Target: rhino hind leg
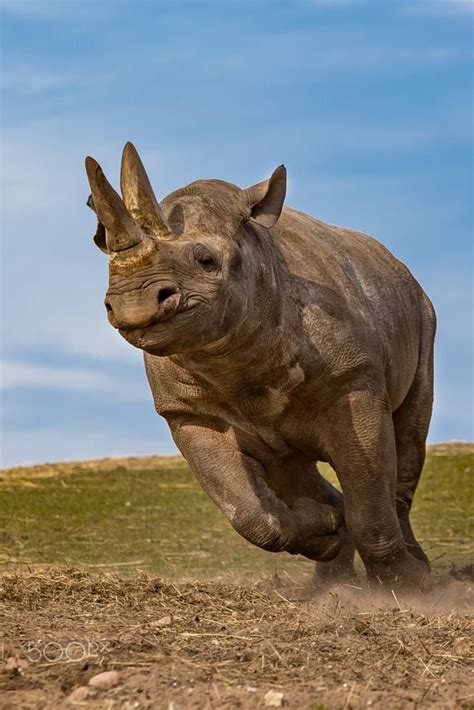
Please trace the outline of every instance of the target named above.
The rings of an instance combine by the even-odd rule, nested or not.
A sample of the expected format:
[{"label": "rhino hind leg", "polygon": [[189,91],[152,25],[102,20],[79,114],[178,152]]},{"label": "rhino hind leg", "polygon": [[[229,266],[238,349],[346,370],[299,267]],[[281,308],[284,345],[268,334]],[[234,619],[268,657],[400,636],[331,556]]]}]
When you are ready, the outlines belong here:
[{"label": "rhino hind leg", "polygon": [[428,591],[432,585],[426,563],[408,552],[396,510],[397,460],[393,420],[387,393],[382,390],[376,391],[380,383],[361,380],[360,385],[337,399],[325,413],[326,429],[323,433],[325,449],[341,483],[344,496],[344,516],[348,531],[365,566],[369,584],[390,588],[418,588],[423,591]]},{"label": "rhino hind leg", "polygon": [[433,397],[433,344],[435,329],[434,314],[430,308],[426,312],[425,325],[421,343],[419,364],[411,387],[405,400],[393,415],[393,420],[397,457],[396,507],[400,524],[405,540],[408,552],[423,561],[429,566],[428,559],[414,535],[410,522],[409,515],[413,499],[424,464],[426,449],[426,440],[431,417]]},{"label": "rhino hind leg", "polygon": [[[307,525],[313,529],[316,535],[326,533],[321,527],[321,522],[328,516],[324,514],[328,507],[333,510],[334,519],[338,521],[337,526],[340,543],[336,555],[316,562],[315,571],[315,582],[333,583],[351,580],[355,577],[354,566],[355,547],[344,525],[344,501],[342,493],[329,482],[319,471],[317,465],[301,456],[295,455],[289,459],[267,468],[267,481],[279,497],[287,503],[292,510],[307,520]],[[305,555],[303,547],[298,552]]]},{"label": "rhino hind leg", "polygon": [[[315,564],[315,583],[322,582],[328,584],[335,584],[354,580],[356,575],[354,567],[355,546],[351,539],[344,525],[344,529],[340,533],[342,539],[339,551],[336,557],[329,561],[317,561]],[[311,471],[311,476],[306,479],[310,483],[312,490],[312,494],[319,502],[323,502],[331,505],[344,515],[344,504],[343,495],[328,481],[322,476],[317,469]]]}]

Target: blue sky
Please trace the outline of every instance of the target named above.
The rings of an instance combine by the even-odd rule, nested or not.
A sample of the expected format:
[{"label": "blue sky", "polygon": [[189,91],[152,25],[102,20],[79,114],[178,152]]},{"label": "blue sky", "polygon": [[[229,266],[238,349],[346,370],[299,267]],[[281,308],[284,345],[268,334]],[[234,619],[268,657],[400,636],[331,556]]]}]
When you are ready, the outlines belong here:
[{"label": "blue sky", "polygon": [[84,204],[88,191],[82,162],[86,153],[95,156],[116,182],[122,146],[128,139],[137,144],[159,196],[200,177],[219,177],[246,186],[266,177],[282,161],[290,171],[287,203],[330,222],[350,226],[376,236],[408,264],[434,301],[439,317],[435,411],[429,440],[474,439],[472,428],[472,2],[465,0],[213,0],[98,1],[2,0],[2,140],[3,328],[2,339],[3,465],[103,456],[174,451],[166,424],[154,412],[139,352],[128,346],[106,322],[103,300],[107,279],[107,259],[93,246],[94,218]]}]

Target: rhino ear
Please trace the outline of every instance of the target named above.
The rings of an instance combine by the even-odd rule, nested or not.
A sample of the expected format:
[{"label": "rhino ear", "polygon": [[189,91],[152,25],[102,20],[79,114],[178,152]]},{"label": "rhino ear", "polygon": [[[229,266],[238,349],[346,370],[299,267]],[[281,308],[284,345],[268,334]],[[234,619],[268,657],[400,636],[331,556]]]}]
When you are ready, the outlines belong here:
[{"label": "rhino ear", "polygon": [[285,165],[280,165],[273,173],[269,179],[250,187],[245,190],[251,211],[251,219],[261,225],[267,228],[273,227],[279,219],[283,206],[286,194],[287,176]]},{"label": "rhino ear", "polygon": [[[97,227],[96,232],[93,238],[96,245],[106,254],[108,254],[106,242],[106,236],[105,227],[97,217]],[[94,204],[92,194],[88,198],[86,203],[89,208],[96,214],[96,210]]]}]

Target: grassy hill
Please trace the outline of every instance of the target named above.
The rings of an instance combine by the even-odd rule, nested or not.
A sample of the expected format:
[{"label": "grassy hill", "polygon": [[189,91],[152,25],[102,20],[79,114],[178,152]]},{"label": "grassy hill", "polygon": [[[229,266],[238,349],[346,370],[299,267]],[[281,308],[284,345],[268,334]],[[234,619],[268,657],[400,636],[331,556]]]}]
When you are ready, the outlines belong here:
[{"label": "grassy hill", "polygon": [[[252,576],[256,573],[273,573],[312,570],[312,562],[285,554],[274,555],[257,549],[238,536],[221,513],[202,491],[182,458],[153,456],[53,464],[0,471],[0,564],[55,564],[110,568],[119,567],[124,572],[132,572],[138,568],[167,577],[212,577],[224,575]],[[472,473],[474,466],[474,444],[446,444],[430,447],[413,510],[414,528],[435,567],[462,566],[468,564],[472,535]],[[334,474],[327,466],[323,472],[334,481]]]}]

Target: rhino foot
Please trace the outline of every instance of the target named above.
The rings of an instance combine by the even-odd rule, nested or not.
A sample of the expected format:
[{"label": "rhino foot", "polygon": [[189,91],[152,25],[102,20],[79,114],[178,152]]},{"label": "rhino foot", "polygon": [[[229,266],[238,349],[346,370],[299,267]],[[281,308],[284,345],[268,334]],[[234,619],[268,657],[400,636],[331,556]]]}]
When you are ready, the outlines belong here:
[{"label": "rhino foot", "polygon": [[367,578],[370,588],[374,590],[380,590],[384,588],[389,591],[393,591],[412,592],[417,590],[423,593],[429,593],[432,589],[433,583],[430,566],[424,561],[407,553],[402,560],[386,560],[382,566],[367,565]]},{"label": "rhino foot", "polygon": [[300,554],[312,560],[323,560],[328,561],[334,559],[338,554],[344,541],[344,518],[342,513],[333,506],[317,502],[313,498],[301,497],[294,502],[291,509],[295,517],[297,531],[292,546],[288,551],[294,554]]}]

